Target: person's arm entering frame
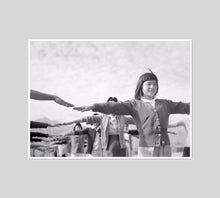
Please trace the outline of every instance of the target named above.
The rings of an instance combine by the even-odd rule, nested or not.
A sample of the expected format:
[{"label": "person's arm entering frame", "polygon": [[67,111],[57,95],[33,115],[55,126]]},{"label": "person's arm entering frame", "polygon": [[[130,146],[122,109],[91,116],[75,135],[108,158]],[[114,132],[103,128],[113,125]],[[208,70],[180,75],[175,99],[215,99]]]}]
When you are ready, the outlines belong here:
[{"label": "person's arm entering frame", "polygon": [[90,124],[99,123],[101,122],[101,116],[89,116],[79,119],[69,122],[61,123],[53,125],[51,126],[54,127],[58,127],[66,125],[73,125],[71,124],[86,122],[86,124]]},{"label": "person's arm entering frame", "polygon": [[36,100],[42,100],[49,101],[51,100],[55,102],[60,105],[62,105],[68,107],[74,107],[74,105],[65,101],[59,97],[55,95],[48,94],[33,90],[30,90],[30,98]]},{"label": "person's arm entering frame", "polygon": [[50,126],[53,127],[58,127],[67,125],[71,125],[77,123],[86,122],[82,119],[84,118],[80,119],[68,122],[61,123]]}]

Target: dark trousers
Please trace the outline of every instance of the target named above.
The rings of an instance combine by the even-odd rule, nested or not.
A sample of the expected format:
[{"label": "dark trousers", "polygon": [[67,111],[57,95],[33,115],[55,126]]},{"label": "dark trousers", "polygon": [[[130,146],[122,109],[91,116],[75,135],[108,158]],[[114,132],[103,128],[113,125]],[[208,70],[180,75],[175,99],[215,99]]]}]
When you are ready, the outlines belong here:
[{"label": "dark trousers", "polygon": [[107,148],[105,152],[105,156],[108,157],[125,157],[126,155],[126,148],[121,148],[119,140],[119,135],[109,135],[108,144]]},{"label": "dark trousers", "polygon": [[184,147],[183,154],[182,156],[185,157],[190,157],[190,147]]}]

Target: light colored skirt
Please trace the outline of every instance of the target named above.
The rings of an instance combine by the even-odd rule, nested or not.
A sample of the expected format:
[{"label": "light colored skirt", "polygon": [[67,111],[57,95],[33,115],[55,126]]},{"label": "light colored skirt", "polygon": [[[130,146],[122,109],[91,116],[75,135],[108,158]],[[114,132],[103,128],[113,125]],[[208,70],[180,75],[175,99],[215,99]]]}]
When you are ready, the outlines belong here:
[{"label": "light colored skirt", "polygon": [[170,157],[172,156],[171,149],[170,145],[162,145],[158,147],[138,147],[138,157]]},{"label": "light colored skirt", "polygon": [[86,154],[82,153],[74,153],[76,154],[71,154],[71,157],[86,157]]},{"label": "light colored skirt", "polygon": [[138,153],[137,157],[153,157],[153,155],[154,147],[138,147]]}]

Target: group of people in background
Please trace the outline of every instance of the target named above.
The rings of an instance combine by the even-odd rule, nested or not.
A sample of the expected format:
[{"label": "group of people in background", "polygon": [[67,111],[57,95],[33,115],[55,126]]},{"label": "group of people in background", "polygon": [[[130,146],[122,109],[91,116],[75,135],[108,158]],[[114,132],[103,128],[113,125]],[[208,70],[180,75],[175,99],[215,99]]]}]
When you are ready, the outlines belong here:
[{"label": "group of people in background", "polygon": [[[120,103],[116,97],[109,97],[107,102],[94,104],[90,106],[84,106],[76,107],[56,96],[42,93],[31,90],[31,99],[44,100],[53,100],[57,103],[81,112],[90,111],[96,112],[90,116],[86,116],[79,119],[64,123],[53,125],[42,123],[31,122],[31,128],[50,127],[60,127],[66,125],[74,125],[73,129],[71,132],[59,137],[50,137],[53,141],[47,144],[48,148],[57,148],[57,153],[62,153],[61,156],[84,157],[88,156],[93,157],[133,157],[131,136],[138,138],[138,147],[136,156],[141,157],[172,157],[172,152],[168,128],[183,126],[189,139],[189,119],[169,126],[169,114],[190,114],[190,103],[174,102],[170,100],[163,99],[159,99],[156,97],[159,89],[158,77],[150,70],[149,71],[140,76],[137,83],[134,96],[134,99],[121,102]],[[190,151],[189,142],[188,140],[183,150],[183,156],[190,157]],[[134,125],[137,130],[128,130],[130,125]],[[32,140],[32,148],[37,148],[37,143]],[[83,129],[81,123],[85,123],[88,127]],[[66,152],[63,151],[65,147]]]}]

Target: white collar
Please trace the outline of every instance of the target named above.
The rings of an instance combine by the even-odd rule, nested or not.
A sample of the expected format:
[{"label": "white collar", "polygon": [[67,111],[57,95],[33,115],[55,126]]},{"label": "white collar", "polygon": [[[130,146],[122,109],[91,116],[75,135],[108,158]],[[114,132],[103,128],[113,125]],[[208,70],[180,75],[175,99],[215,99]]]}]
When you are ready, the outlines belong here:
[{"label": "white collar", "polygon": [[154,99],[150,100],[143,97],[141,99],[143,102],[154,103],[156,99],[156,96]]}]

